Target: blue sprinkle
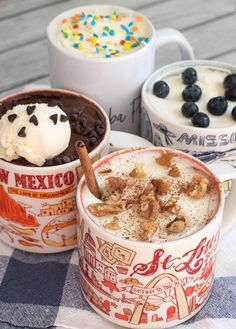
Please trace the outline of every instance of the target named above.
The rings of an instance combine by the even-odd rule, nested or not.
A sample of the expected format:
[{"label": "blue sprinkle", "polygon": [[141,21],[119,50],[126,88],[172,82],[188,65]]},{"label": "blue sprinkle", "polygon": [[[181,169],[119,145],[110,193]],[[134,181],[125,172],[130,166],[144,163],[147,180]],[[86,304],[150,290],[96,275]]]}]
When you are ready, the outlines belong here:
[{"label": "blue sprinkle", "polygon": [[145,37],[145,41],[147,44],[150,40],[150,38],[148,36],[146,39]]},{"label": "blue sprinkle", "polygon": [[100,48],[96,47],[96,53],[99,53],[99,49]]},{"label": "blue sprinkle", "polygon": [[91,14],[89,14],[88,13],[87,18],[90,18],[94,16]]},{"label": "blue sprinkle", "polygon": [[135,32],[129,31],[128,34],[133,35],[134,33]]},{"label": "blue sprinkle", "polygon": [[123,30],[126,31],[127,34],[129,34],[129,30],[128,29],[125,25],[122,24],[120,25]]},{"label": "blue sprinkle", "polygon": [[102,32],[102,36],[106,37],[107,35],[107,33],[106,32]]},{"label": "blue sprinkle", "polygon": [[79,39],[82,41],[84,38],[84,36],[82,34]]},{"label": "blue sprinkle", "polygon": [[78,48],[78,43],[74,43],[73,46],[74,48]]},{"label": "blue sprinkle", "polygon": [[92,26],[96,25],[96,21],[92,20],[91,23]]},{"label": "blue sprinkle", "polygon": [[109,33],[112,37],[113,36],[115,35],[115,31],[114,30],[110,30]]},{"label": "blue sprinkle", "polygon": [[127,41],[131,39],[131,37],[130,36],[126,36],[125,39],[126,41],[127,39]]},{"label": "blue sprinkle", "polygon": [[127,25],[130,27],[134,25],[134,22],[131,22]]},{"label": "blue sprinkle", "polygon": [[103,45],[102,48],[105,49],[107,48],[107,45]]},{"label": "blue sprinkle", "polygon": [[85,15],[83,14],[80,15],[80,20],[83,20],[85,17]]},{"label": "blue sprinkle", "polygon": [[87,21],[84,21],[84,25],[87,25]]},{"label": "blue sprinkle", "polygon": [[110,58],[112,56],[110,54],[106,54],[105,56],[106,58]]},{"label": "blue sprinkle", "polygon": [[92,35],[95,36],[97,38],[99,38],[99,36],[95,33]]},{"label": "blue sprinkle", "polygon": [[109,19],[111,17],[108,15],[106,15],[105,18]]},{"label": "blue sprinkle", "polygon": [[142,37],[138,37],[137,39],[140,43],[141,41],[142,43],[143,39]]},{"label": "blue sprinkle", "polygon": [[116,50],[116,53],[120,53],[120,50]]}]

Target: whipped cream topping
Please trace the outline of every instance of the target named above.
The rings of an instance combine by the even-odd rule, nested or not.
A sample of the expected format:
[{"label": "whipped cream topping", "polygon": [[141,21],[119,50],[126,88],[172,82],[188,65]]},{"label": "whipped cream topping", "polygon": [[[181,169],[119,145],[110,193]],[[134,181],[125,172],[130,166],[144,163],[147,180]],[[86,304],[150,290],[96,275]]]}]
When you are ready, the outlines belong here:
[{"label": "whipped cream topping", "polygon": [[125,11],[104,6],[101,7],[86,9],[75,12],[73,15],[62,18],[58,22],[54,36],[55,40],[64,48],[79,55],[98,57],[116,57],[128,54],[137,50],[145,46],[150,41],[151,35],[150,28],[144,18],[136,13],[131,11]]},{"label": "whipped cream topping", "polygon": [[71,128],[66,113],[57,106],[49,106],[44,103],[38,103],[34,104],[20,104],[7,111],[0,119],[0,158],[10,161],[22,157],[31,163],[41,167],[46,161],[60,154],[68,147],[71,135]]},{"label": "whipped cream topping", "polygon": [[[209,128],[218,128],[229,127],[235,125],[235,122],[232,118],[231,113],[232,109],[236,106],[236,102],[228,101],[228,108],[225,114],[218,116],[212,115],[207,109],[207,103],[211,98],[219,96],[224,96],[225,92],[223,85],[224,78],[232,72],[227,70],[205,67],[198,67],[197,65],[196,69],[198,76],[196,83],[202,90],[202,96],[196,103],[200,112],[206,113],[210,119],[210,123]],[[164,80],[169,85],[170,91],[168,96],[164,99],[156,97],[153,93],[153,85],[157,79],[150,84],[147,91],[147,97],[151,107],[158,115],[161,118],[175,124],[179,124],[188,126],[192,126],[191,120],[183,116],[181,109],[183,103],[185,102],[182,97],[182,92],[186,86],[183,82],[181,75],[184,69],[182,68],[181,70],[170,75],[161,77],[158,77],[158,80]]]}]

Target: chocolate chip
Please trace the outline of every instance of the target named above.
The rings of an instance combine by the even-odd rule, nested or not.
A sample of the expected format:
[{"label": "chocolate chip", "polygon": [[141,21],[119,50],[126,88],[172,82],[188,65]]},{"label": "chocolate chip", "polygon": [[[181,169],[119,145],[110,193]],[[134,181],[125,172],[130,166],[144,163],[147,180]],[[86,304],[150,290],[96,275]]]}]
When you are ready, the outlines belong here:
[{"label": "chocolate chip", "polygon": [[61,122],[65,122],[68,121],[68,117],[65,115],[61,114],[60,116],[60,120]]},{"label": "chocolate chip", "polygon": [[73,127],[73,132],[77,134],[81,134],[83,129],[81,125],[79,124],[75,124]]},{"label": "chocolate chip", "polygon": [[54,163],[54,159],[50,159],[46,161],[45,165],[48,166],[52,166],[56,163]]},{"label": "chocolate chip", "polygon": [[105,130],[105,127],[102,125],[97,125],[95,129],[96,129],[96,131],[100,137],[104,132]]},{"label": "chocolate chip", "polygon": [[95,146],[97,143],[97,139],[95,137],[91,137],[89,141],[89,143],[91,146]]},{"label": "chocolate chip", "polygon": [[87,123],[87,121],[85,117],[81,117],[83,118],[80,118],[80,124],[83,126],[81,127],[86,127]]},{"label": "chocolate chip", "polygon": [[30,106],[27,106],[26,111],[28,115],[31,115],[34,111],[36,108],[36,106],[34,105]]},{"label": "chocolate chip", "polygon": [[38,120],[36,116],[34,114],[29,120],[29,122],[33,123],[36,127],[38,124]]},{"label": "chocolate chip", "polygon": [[72,110],[72,112],[78,114],[82,114],[82,113],[84,110],[85,106],[80,107],[82,108],[75,108],[75,106]]},{"label": "chocolate chip", "polygon": [[17,118],[17,114],[10,114],[12,115],[8,115],[8,118],[9,122],[13,123],[16,118]]},{"label": "chocolate chip", "polygon": [[61,157],[57,157],[55,160],[55,164],[58,165],[64,164],[63,163],[63,159]]},{"label": "chocolate chip", "polygon": [[20,137],[26,137],[26,135],[25,131],[26,127],[23,127],[19,130],[18,135]]},{"label": "chocolate chip", "polygon": [[57,124],[58,116],[57,114],[54,114],[50,116],[50,118],[53,122],[55,126]]},{"label": "chocolate chip", "polygon": [[66,155],[65,155],[62,157],[63,163],[68,163],[72,161],[71,157]]},{"label": "chocolate chip", "polygon": [[92,130],[89,135],[89,137],[95,137],[97,140],[99,137],[95,130]]},{"label": "chocolate chip", "polygon": [[95,126],[102,125],[102,121],[98,119],[98,120],[95,121]]},{"label": "chocolate chip", "polygon": [[79,114],[75,113],[71,113],[70,115],[70,119],[73,121],[77,121],[79,117]]}]

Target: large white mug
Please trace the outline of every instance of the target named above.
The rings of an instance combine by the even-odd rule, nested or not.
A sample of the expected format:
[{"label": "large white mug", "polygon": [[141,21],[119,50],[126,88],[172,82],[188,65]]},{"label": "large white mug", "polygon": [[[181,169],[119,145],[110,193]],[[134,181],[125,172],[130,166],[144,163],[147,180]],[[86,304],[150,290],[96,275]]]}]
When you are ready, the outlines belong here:
[{"label": "large white mug", "polygon": [[[52,87],[78,91],[92,98],[102,105],[106,111],[110,119],[112,129],[139,134],[140,116],[140,99],[141,87],[146,78],[154,71],[156,50],[162,46],[169,43],[175,43],[179,47],[182,59],[193,59],[193,49],[182,33],[177,30],[169,28],[163,29],[156,31],[151,22],[143,15],[130,9],[111,5],[96,5],[83,7],[75,8],[61,14],[52,20],[47,29],[49,52],[49,58],[50,78]],[[57,25],[63,18],[69,17],[79,11],[93,9],[95,8],[101,10],[109,8],[113,11],[124,12],[141,16],[149,28],[151,32],[150,42],[143,47],[124,56],[108,58],[99,58],[101,57],[79,55],[64,48],[55,37],[56,33]]]}]

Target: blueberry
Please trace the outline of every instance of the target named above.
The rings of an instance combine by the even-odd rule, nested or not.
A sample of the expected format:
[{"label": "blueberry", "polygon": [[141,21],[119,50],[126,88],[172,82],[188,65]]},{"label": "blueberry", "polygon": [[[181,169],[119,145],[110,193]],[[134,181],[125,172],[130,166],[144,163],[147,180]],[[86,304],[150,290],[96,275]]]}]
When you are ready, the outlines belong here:
[{"label": "blueberry", "polygon": [[228,106],[228,103],[225,97],[221,96],[217,96],[219,97],[215,97],[209,100],[208,105],[207,103],[207,108],[210,113],[217,116],[223,115],[226,111]]},{"label": "blueberry", "polygon": [[194,114],[192,118],[192,122],[193,126],[198,127],[204,128],[208,127],[210,122],[209,118],[207,114],[200,112],[198,112]]},{"label": "blueberry", "polygon": [[103,135],[103,134],[105,131],[105,127],[102,125],[97,125],[95,129],[97,133],[99,136]]},{"label": "blueberry", "polygon": [[187,102],[183,104],[181,109],[182,113],[186,118],[190,118],[196,113],[199,111],[198,107],[195,103],[191,102]]},{"label": "blueberry", "polygon": [[231,114],[233,119],[236,121],[236,105],[232,110]]},{"label": "blueberry", "polygon": [[236,74],[230,74],[226,76],[223,83],[225,89],[232,88],[236,88]]},{"label": "blueberry", "polygon": [[230,88],[225,91],[225,96],[227,99],[228,100],[232,101],[236,101],[236,88]]},{"label": "blueberry", "polygon": [[153,94],[158,97],[161,98],[166,98],[169,93],[170,90],[168,84],[164,81],[160,81],[162,80],[155,82],[153,88]]},{"label": "blueberry", "polygon": [[183,90],[182,95],[183,99],[187,102],[195,102],[199,100],[202,94],[202,92],[199,86],[197,85],[190,85],[192,86],[188,86]]},{"label": "blueberry", "polygon": [[194,84],[197,80],[197,73],[195,69],[191,67],[188,67],[190,68],[187,68],[183,71],[182,76],[182,77],[184,84],[189,85],[190,85]]}]

